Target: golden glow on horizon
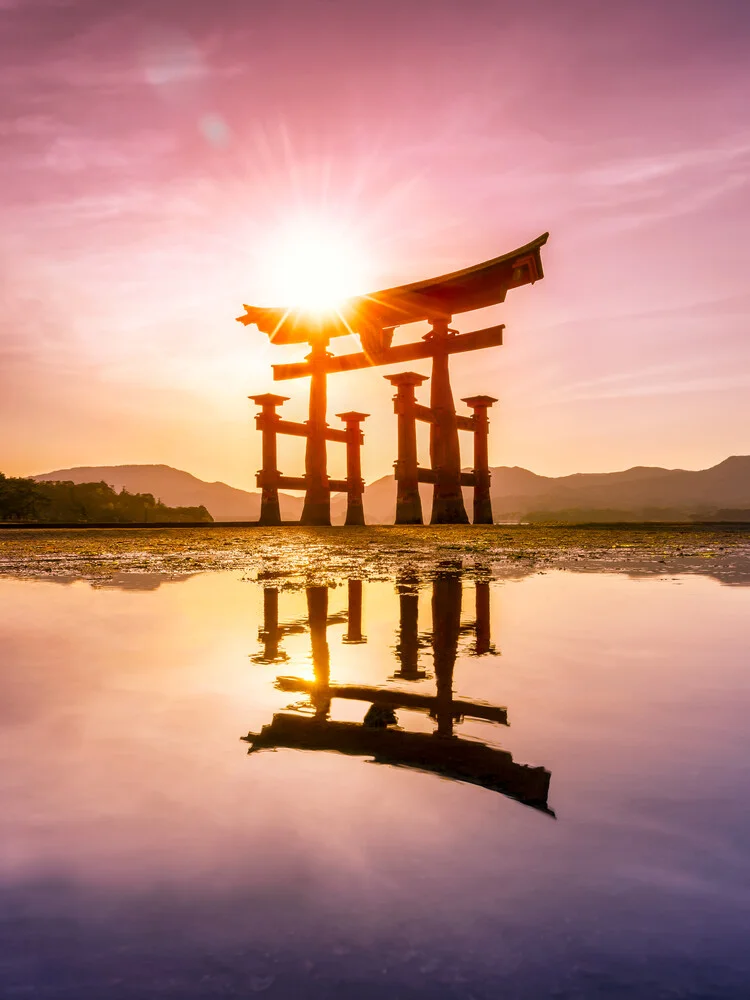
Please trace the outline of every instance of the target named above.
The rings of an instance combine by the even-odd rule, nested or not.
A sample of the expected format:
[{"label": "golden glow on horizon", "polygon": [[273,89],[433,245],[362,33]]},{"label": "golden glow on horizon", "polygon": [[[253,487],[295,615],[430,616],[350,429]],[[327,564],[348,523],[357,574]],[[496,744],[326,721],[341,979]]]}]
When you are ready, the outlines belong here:
[{"label": "golden glow on horizon", "polygon": [[288,221],[270,241],[268,252],[269,279],[274,303],[319,312],[334,310],[348,297],[362,292],[365,288],[368,268],[364,249],[347,229],[328,220],[314,217],[303,217]]}]

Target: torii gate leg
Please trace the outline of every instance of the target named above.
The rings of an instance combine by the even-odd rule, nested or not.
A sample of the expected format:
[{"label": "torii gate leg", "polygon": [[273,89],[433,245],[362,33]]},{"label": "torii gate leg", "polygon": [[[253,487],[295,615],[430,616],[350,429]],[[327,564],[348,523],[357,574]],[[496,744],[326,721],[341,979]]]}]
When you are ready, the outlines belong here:
[{"label": "torii gate leg", "polygon": [[398,417],[398,456],[395,466],[395,477],[397,485],[396,524],[423,524],[421,501],[419,491],[416,428],[415,388],[427,378],[412,372],[384,376],[397,390],[397,394],[394,398],[394,409]]},{"label": "torii gate leg", "polygon": [[279,628],[278,601],[279,592],[277,588],[264,588],[263,595],[263,605],[264,611],[263,626],[259,631],[259,638],[264,642],[264,649],[262,654],[258,659],[262,662],[271,663],[283,658],[279,651],[279,647],[281,635]]},{"label": "torii gate leg", "polygon": [[474,473],[473,524],[493,524],[493,518],[490,491],[490,477],[488,457],[488,434],[489,428],[488,409],[498,400],[492,397],[479,395],[462,399],[473,411],[474,435]]},{"label": "torii gate leg", "polygon": [[405,581],[398,584],[400,611],[398,640],[396,651],[399,659],[400,667],[395,675],[406,680],[417,680],[424,676],[418,666],[419,654],[418,614],[419,593],[416,583],[409,583]]},{"label": "torii gate leg", "polygon": [[490,586],[488,582],[478,580],[475,585],[476,636],[475,654],[479,656],[484,655],[492,651],[490,627],[491,629],[490,612]]},{"label": "torii gate leg", "polygon": [[362,580],[349,579],[348,584],[348,593],[347,616],[348,625],[347,632],[342,641],[348,644],[358,644],[366,641],[362,634]]},{"label": "torii gate leg", "polygon": [[325,368],[325,360],[328,356],[326,341],[316,341],[308,358],[312,370],[310,391],[308,429],[305,463],[306,492],[300,524],[312,526],[330,526],[330,495],[327,468],[326,437],[327,379]]},{"label": "torii gate leg", "polygon": [[364,490],[361,468],[361,446],[363,442],[363,435],[359,425],[369,414],[351,411],[336,415],[345,422],[347,457],[347,511],[345,524],[349,526],[363,526],[365,523],[362,497]]},{"label": "torii gate leg", "polygon": [[269,393],[247,397],[263,409],[256,417],[256,426],[262,433],[262,469],[257,476],[257,485],[261,487],[261,502],[259,524],[276,526],[281,524],[278,490],[277,443],[277,426],[280,419],[275,409],[289,398]]},{"label": "torii gate leg", "polygon": [[330,657],[327,639],[328,593],[327,587],[317,587],[308,587],[306,591],[312,659],[315,676],[315,688],[312,698],[315,710],[315,718],[326,719],[330,711]]},{"label": "torii gate leg", "polygon": [[279,623],[278,618],[278,598],[279,592],[277,588],[264,588],[263,594],[264,602],[264,620],[263,629],[264,637],[272,644],[270,651],[274,656],[278,651],[278,644],[279,636],[278,627]]},{"label": "torii gate leg", "polygon": [[434,346],[430,406],[434,419],[430,426],[430,451],[431,465],[436,475],[430,524],[468,524],[461,486],[461,464],[457,421],[449,374],[449,355],[447,349],[452,335],[448,329],[448,320],[442,319],[433,321],[433,328],[428,337]]},{"label": "torii gate leg", "polygon": [[444,573],[434,578],[432,604],[434,669],[436,682],[435,718],[437,722],[436,735],[443,737],[453,736],[453,676],[459,638],[462,595],[462,580],[458,573]]}]

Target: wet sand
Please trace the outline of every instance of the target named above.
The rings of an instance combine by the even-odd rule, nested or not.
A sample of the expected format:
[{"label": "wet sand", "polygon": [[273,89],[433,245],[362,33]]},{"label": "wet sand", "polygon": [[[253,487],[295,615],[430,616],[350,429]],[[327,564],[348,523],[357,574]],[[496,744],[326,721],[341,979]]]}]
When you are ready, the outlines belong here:
[{"label": "wet sand", "polygon": [[425,527],[307,528],[292,526],[279,528],[113,529],[18,530],[0,534],[0,574],[22,577],[84,578],[103,582],[123,573],[191,574],[205,570],[228,569],[244,571],[251,579],[279,576],[291,584],[327,583],[345,576],[368,580],[388,579],[395,573],[412,571],[425,580],[447,563],[460,565],[467,573],[489,579],[526,575],[552,568],[579,571],[612,571],[638,575],[695,573],[712,576],[728,584],[750,583],[750,527],[719,525],[536,526],[496,525],[485,527]]}]

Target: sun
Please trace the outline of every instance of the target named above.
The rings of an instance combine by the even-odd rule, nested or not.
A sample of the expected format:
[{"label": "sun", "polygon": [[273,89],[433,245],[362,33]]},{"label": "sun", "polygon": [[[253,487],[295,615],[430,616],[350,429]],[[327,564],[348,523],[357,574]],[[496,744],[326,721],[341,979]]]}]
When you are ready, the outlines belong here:
[{"label": "sun", "polygon": [[320,217],[302,216],[286,222],[269,242],[266,261],[272,292],[278,304],[313,312],[335,311],[348,297],[364,292],[368,268],[366,254],[351,228]]}]

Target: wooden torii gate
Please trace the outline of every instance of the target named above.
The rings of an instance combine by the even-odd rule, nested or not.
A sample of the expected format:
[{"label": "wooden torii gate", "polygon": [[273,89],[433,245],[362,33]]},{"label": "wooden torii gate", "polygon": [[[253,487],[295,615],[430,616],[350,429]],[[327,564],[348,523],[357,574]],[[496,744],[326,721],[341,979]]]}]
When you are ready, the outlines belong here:
[{"label": "wooden torii gate", "polygon": [[[258,424],[264,430],[276,420],[275,433],[291,433],[306,437],[305,477],[281,477],[274,461],[259,474],[259,483],[266,496],[265,523],[278,523],[278,486],[306,490],[301,524],[330,525],[330,492],[347,491],[352,517],[347,523],[361,523],[354,470],[348,466],[346,480],[330,480],[327,473],[326,441],[345,440],[349,443],[348,454],[359,453],[353,442],[361,442],[361,413],[340,415],[353,418],[345,431],[329,429],[326,419],[327,375],[334,373],[426,359],[432,359],[430,431],[431,477],[434,487],[431,523],[466,523],[468,519],[463,502],[458,431],[463,421],[474,420],[473,430],[486,420],[486,408],[471,418],[457,418],[449,377],[449,355],[502,345],[504,324],[461,335],[448,327],[454,315],[502,303],[509,289],[532,283],[543,277],[541,249],[548,239],[547,232],[530,243],[494,259],[450,274],[349,299],[337,311],[317,315],[300,309],[255,307],[247,305],[238,322],[255,326],[277,344],[310,344],[310,353],[303,362],[273,365],[275,381],[310,377],[309,419],[304,425],[281,421],[274,409],[285,397],[261,396],[252,398],[263,407]],[[403,324],[427,320],[432,330],[419,342],[392,346],[393,331]],[[335,357],[327,348],[332,338],[358,333],[363,351]],[[489,505],[489,472],[481,471],[479,493],[480,524],[487,521]],[[271,494],[274,481],[276,501]],[[468,397],[470,401],[489,397]],[[415,523],[415,516],[405,523]]]}]

